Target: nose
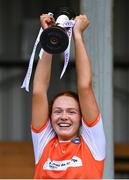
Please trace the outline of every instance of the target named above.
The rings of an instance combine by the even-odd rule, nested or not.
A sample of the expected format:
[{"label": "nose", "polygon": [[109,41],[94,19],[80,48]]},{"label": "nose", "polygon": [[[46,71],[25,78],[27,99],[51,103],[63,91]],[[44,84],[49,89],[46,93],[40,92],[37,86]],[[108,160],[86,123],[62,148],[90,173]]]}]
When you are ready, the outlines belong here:
[{"label": "nose", "polygon": [[62,112],[61,116],[61,120],[67,120],[68,118],[67,114],[64,110],[64,112]]}]

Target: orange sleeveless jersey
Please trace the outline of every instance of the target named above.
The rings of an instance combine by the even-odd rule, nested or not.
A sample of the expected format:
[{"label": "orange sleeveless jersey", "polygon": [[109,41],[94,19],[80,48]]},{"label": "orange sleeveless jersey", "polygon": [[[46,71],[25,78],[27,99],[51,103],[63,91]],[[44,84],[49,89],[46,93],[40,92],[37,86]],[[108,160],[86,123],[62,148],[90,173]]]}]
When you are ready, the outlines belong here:
[{"label": "orange sleeveless jersey", "polygon": [[80,136],[72,141],[60,142],[57,138],[51,126],[50,121],[43,127],[39,130],[37,130],[32,127],[32,136],[34,147],[35,159],[36,163],[35,168],[35,179],[98,179],[102,178],[104,166],[105,150],[105,139],[104,135],[102,122],[101,118],[96,119],[90,126],[85,123],[87,122],[82,120],[82,126],[80,130]]}]

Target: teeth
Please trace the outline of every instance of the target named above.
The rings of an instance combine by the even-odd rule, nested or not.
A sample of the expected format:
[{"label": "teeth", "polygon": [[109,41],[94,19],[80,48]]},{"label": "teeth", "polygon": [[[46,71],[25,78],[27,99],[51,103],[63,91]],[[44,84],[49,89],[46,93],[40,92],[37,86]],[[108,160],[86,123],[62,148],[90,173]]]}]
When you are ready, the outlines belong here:
[{"label": "teeth", "polygon": [[60,123],[59,126],[62,127],[70,127],[72,125],[65,123]]}]

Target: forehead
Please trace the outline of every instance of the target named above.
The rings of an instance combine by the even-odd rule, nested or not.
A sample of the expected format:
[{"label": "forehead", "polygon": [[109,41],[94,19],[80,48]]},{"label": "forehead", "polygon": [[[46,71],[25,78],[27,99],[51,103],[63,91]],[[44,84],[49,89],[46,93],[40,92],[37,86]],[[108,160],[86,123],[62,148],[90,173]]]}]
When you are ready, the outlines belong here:
[{"label": "forehead", "polygon": [[72,97],[67,96],[63,95],[64,96],[61,96],[57,98],[56,99],[54,102],[53,107],[61,107],[64,108],[62,107],[67,108],[71,108],[75,107],[78,108],[79,106],[78,102]]}]

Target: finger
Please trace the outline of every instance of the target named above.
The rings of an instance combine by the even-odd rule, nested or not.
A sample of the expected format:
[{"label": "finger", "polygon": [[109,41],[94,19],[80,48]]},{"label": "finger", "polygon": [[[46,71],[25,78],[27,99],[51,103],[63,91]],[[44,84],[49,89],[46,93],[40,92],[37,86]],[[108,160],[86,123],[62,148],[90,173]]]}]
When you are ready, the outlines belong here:
[{"label": "finger", "polygon": [[48,21],[51,20],[49,21],[55,22],[54,18],[52,18],[54,17],[47,14],[43,14],[40,16],[40,20],[48,19]]},{"label": "finger", "polygon": [[48,27],[51,22],[51,21],[50,17],[46,14],[44,16],[44,14],[40,16],[40,20],[41,24],[44,29]]}]

